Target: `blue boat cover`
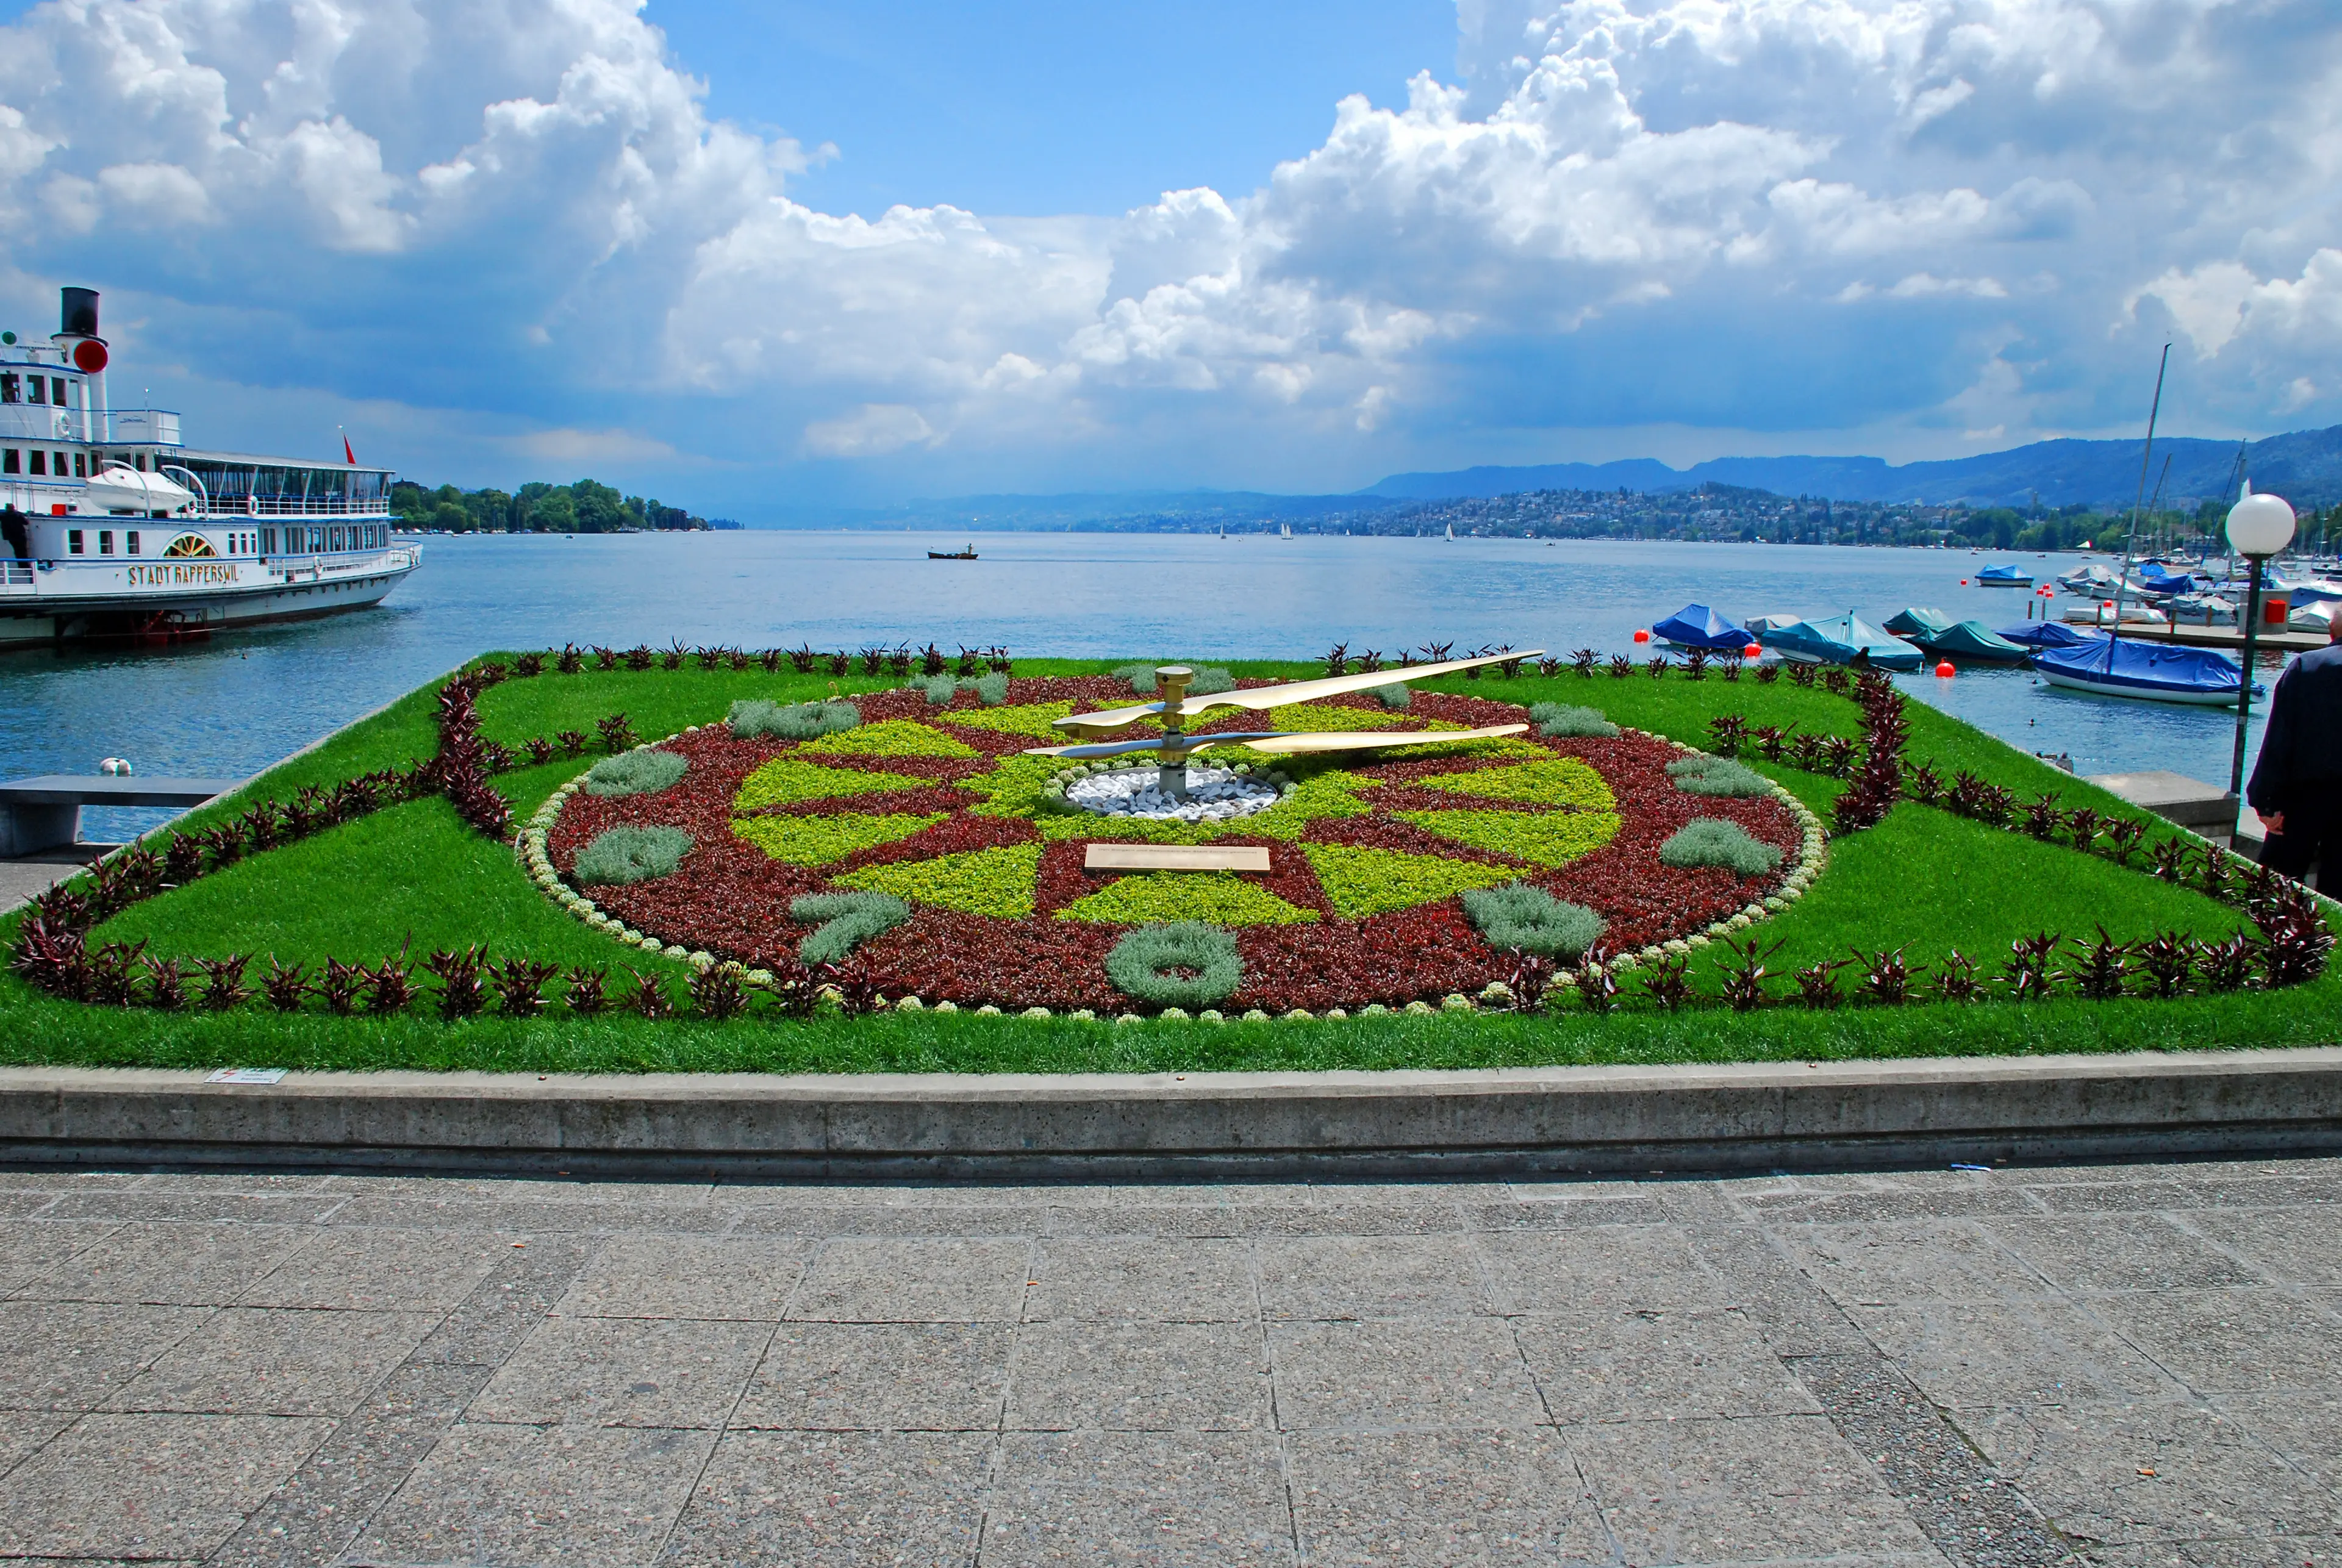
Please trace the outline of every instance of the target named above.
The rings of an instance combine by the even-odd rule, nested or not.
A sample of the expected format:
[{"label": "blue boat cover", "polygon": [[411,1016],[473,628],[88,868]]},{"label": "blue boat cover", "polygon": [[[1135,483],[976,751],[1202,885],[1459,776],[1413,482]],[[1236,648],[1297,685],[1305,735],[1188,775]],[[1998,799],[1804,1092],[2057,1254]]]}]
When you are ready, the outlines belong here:
[{"label": "blue boat cover", "polygon": [[1920,650],[1850,614],[1817,621],[1805,620],[1763,634],[1759,640],[1765,646],[1821,663],[1851,664],[1857,650],[1867,651],[1869,663],[1881,669],[1916,671],[1924,661]]},{"label": "blue boat cover", "polygon": [[2062,622],[2029,622],[2000,629],[1997,635],[2012,643],[2033,649],[2077,647],[2101,641],[2100,635],[2081,633]]},{"label": "blue boat cover", "polygon": [[1746,628],[1730,622],[1708,606],[1694,604],[1652,624],[1653,635],[1678,645],[1711,650],[1737,652],[1746,647],[1754,639]]},{"label": "blue boat cover", "polygon": [[2173,595],[2197,594],[2209,584],[2199,584],[2193,575],[2186,574],[2172,575],[2152,575],[2142,574],[2140,583],[2142,590],[2147,593],[2160,595],[2168,594]]},{"label": "blue boat cover", "polygon": [[2087,647],[2041,650],[2035,654],[2036,668],[2049,669],[2114,690],[2235,694],[2242,678],[2239,665],[2223,654],[2207,649],[2154,644],[2120,637],[2093,640]]},{"label": "blue boat cover", "polygon": [[2013,564],[1986,566],[1976,574],[1977,580],[2000,582],[2030,582],[2031,574],[2019,566]]}]

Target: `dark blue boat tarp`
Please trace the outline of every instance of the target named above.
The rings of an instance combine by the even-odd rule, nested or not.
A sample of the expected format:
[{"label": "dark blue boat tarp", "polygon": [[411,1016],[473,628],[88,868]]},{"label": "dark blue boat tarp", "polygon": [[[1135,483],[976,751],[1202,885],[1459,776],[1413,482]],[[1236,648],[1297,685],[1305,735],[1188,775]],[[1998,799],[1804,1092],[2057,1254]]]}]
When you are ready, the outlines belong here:
[{"label": "dark blue boat tarp", "polygon": [[1997,635],[2012,643],[2032,649],[2057,648],[2071,648],[2097,643],[2102,639],[2100,634],[2087,634],[2059,621],[2029,622],[1999,629]]},{"label": "dark blue boat tarp", "polygon": [[2115,690],[2157,691],[2178,693],[2237,693],[2241,678],[2240,665],[2221,653],[2207,649],[2149,644],[2129,639],[2113,637],[2110,648],[2096,639],[2086,647],[2041,650],[2035,654],[2036,668],[2050,669]]},{"label": "dark blue boat tarp", "polygon": [[2171,576],[2142,575],[2140,581],[2142,592],[2157,595],[2176,595],[2195,594],[2202,591],[2207,584],[2200,584],[2191,574],[2182,574]]},{"label": "dark blue boat tarp", "polygon": [[1754,639],[1746,628],[1731,622],[1708,606],[1694,604],[1651,625],[1654,636],[1676,644],[1717,652],[1744,650]]},{"label": "dark blue boat tarp", "polygon": [[1976,574],[1977,581],[1992,583],[2031,582],[2031,574],[2019,565],[2012,564],[1985,566]]},{"label": "dark blue boat tarp", "polygon": [[1869,663],[1881,669],[1908,671],[1919,669],[1924,657],[1919,649],[1862,620],[1858,615],[1852,614],[1817,621],[1807,620],[1767,632],[1759,638],[1763,645],[1794,657],[1827,664],[1851,664],[1857,651],[1867,652]]}]

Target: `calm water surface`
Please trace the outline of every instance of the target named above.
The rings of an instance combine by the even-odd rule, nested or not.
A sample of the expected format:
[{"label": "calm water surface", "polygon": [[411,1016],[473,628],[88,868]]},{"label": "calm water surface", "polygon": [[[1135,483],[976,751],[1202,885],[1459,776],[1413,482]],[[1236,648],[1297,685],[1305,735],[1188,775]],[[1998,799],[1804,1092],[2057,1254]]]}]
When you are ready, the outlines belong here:
[{"label": "calm water surface", "polygon": [[[994,534],[978,537],[978,562],[927,562],[924,552],[964,542],[915,534],[733,533],[686,535],[457,537],[429,541],[424,567],[378,611],[227,635],[174,650],[0,654],[0,777],[50,771],[90,773],[105,755],[130,757],[141,774],[245,775],[488,648],[648,643],[848,645],[900,642],[1007,645],[1020,656],[1306,657],[1337,641],[1386,653],[1434,642],[1632,651],[1631,632],[1691,602],[1712,604],[1728,614],[1860,613],[1876,622],[1915,604],[2002,626],[2025,615],[2022,594],[1958,586],[1983,561],[1964,552],[1662,543],[1118,534]],[[2083,774],[2166,767],[2217,783],[2227,779],[2234,712],[2097,698],[2046,687],[2027,672],[1967,669],[1953,680],[1903,676],[1907,691],[2028,750],[2068,754]],[[90,811],[85,831],[93,837],[127,835],[169,814]],[[2033,561],[2043,580],[2076,557]]]}]

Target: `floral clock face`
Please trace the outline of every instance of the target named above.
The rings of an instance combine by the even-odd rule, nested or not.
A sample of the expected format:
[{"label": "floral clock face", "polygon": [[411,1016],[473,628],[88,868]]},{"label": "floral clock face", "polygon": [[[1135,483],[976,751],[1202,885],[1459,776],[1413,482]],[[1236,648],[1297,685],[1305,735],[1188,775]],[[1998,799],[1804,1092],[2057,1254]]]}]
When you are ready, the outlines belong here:
[{"label": "floral clock face", "polygon": [[[861,724],[805,741],[736,736],[716,724],[658,745],[685,764],[646,757],[630,794],[570,795],[546,839],[553,865],[574,880],[581,852],[640,840],[688,847],[645,867],[642,878],[585,889],[609,917],[663,941],[764,968],[791,957],[812,927],[791,919],[791,902],[811,893],[880,893],[905,900],[912,915],[853,951],[886,996],[1116,1012],[1131,1004],[1107,976],[1106,956],[1135,926],[1202,921],[1234,934],[1243,981],[1225,1008],[1322,1011],[1476,993],[1513,968],[1466,916],[1465,893],[1519,882],[1598,914],[1606,948],[1619,953],[1695,934],[1757,905],[1797,869],[1806,828],[1777,795],[1690,794],[1667,769],[1686,754],[1652,736],[1507,740],[1269,760],[1237,746],[1199,754],[1198,764],[1245,761],[1285,787],[1266,809],[1196,823],[1098,814],[1066,803],[1066,763],[1022,753],[1061,741],[1052,719],[1130,701],[1128,687],[1101,677],[1017,681],[996,707],[966,692],[944,708],[915,688],[856,697]],[[1211,729],[1433,730],[1519,722],[1517,704],[1418,692],[1404,712],[1359,696],[1257,714],[1216,715]],[[1089,844],[1101,843],[1252,845],[1267,851],[1268,872],[1084,870]],[[1699,819],[1778,854],[1775,868],[1746,876],[1724,864],[1668,864],[1660,849]]]}]

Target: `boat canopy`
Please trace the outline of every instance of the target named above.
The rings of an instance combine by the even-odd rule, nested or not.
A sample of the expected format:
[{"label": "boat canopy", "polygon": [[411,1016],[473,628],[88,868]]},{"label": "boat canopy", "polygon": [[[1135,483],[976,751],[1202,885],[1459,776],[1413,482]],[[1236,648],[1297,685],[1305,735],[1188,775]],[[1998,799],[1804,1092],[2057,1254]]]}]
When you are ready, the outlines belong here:
[{"label": "boat canopy", "polygon": [[1678,645],[1717,652],[1739,652],[1754,641],[1748,628],[1731,623],[1709,606],[1694,604],[1652,624],[1651,631],[1656,637]]},{"label": "boat canopy", "polygon": [[2342,601],[2342,584],[2328,580],[2308,580],[2293,585],[2287,594],[2296,607],[2312,604]]},{"label": "boat canopy", "polygon": [[2157,595],[2177,595],[2196,594],[2211,585],[2207,583],[2200,583],[2189,574],[2162,575],[2141,572],[2137,584],[2141,592]]},{"label": "boat canopy", "polygon": [[2077,647],[2100,641],[2099,635],[2081,633],[2062,623],[2050,621],[2027,623],[2000,629],[1997,634],[2005,640],[2029,649]]},{"label": "boat canopy", "polygon": [[1755,638],[1761,643],[1765,633],[1798,624],[1804,617],[1790,614],[1769,614],[1745,618],[1744,624]]},{"label": "boat canopy", "polygon": [[2024,568],[2016,564],[2002,564],[1984,567],[1976,574],[1975,580],[1980,584],[2002,585],[2030,585],[2033,580],[2031,574]]},{"label": "boat canopy", "polygon": [[159,473],[136,470],[118,463],[106,466],[88,481],[85,495],[91,504],[114,512],[125,512],[141,515],[172,514],[193,504],[196,498],[194,493]]},{"label": "boat canopy", "polygon": [[2018,664],[2028,656],[2029,649],[1992,631],[1980,621],[1967,618],[1925,638],[1913,638],[1931,654],[1957,658]]},{"label": "boat canopy", "polygon": [[2241,682],[2240,666],[2227,656],[2214,650],[2147,643],[2117,637],[2093,640],[2085,647],[2041,650],[2035,654],[2035,668],[2063,678],[2058,683],[2102,691],[2114,694],[2201,701],[2234,700]]},{"label": "boat canopy", "polygon": [[1868,664],[1882,669],[1907,671],[1918,669],[1924,658],[1918,648],[1876,627],[1851,613],[1817,621],[1806,620],[1760,634],[1759,642],[1788,657],[1805,662],[1845,664],[1853,663],[1857,654],[1867,654]]},{"label": "boat canopy", "polygon": [[1902,610],[1885,623],[1885,631],[1919,643],[1954,624],[1952,617],[1939,608],[1912,606]]}]

